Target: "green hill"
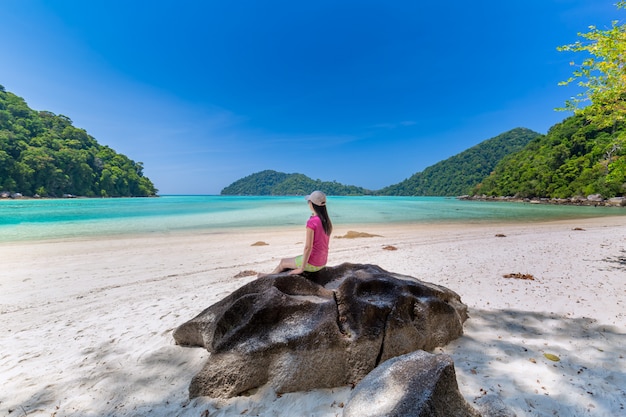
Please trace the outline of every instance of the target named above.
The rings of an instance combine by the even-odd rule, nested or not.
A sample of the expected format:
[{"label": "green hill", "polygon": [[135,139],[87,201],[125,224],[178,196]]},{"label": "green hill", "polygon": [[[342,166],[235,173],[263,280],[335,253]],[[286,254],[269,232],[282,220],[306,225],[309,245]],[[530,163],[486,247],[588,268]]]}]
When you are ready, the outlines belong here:
[{"label": "green hill", "polygon": [[397,196],[456,196],[467,194],[490,173],[501,159],[510,154],[520,150],[532,140],[540,136],[540,134],[525,128],[517,128],[484,141],[469,149],[427,168],[423,171],[415,174],[401,183],[389,186],[376,193],[380,195]]},{"label": "green hill", "polygon": [[546,135],[537,137],[522,150],[506,157],[497,165],[492,174],[485,179],[471,192],[475,195],[500,196],[513,196],[521,198],[539,197],[552,198],[565,198],[595,194],[600,194],[605,198],[626,195],[626,148],[620,144],[620,137],[626,133],[625,123],[617,123],[607,128],[599,128],[582,115],[571,117],[552,127]]},{"label": "green hill", "polygon": [[290,174],[282,173],[270,170],[266,170],[248,176],[236,181],[222,190],[220,195],[306,195],[315,190],[321,190],[330,195],[360,195],[371,194],[371,192],[361,187],[343,185],[334,181],[332,182],[326,182],[319,180],[314,180],[302,174]]},{"label": "green hill", "polygon": [[313,180],[301,174],[287,174],[274,171],[262,171],[239,180],[224,189],[222,195],[304,195],[315,189],[320,189],[331,195],[446,196],[472,195],[560,198],[566,198],[599,194],[604,198],[626,195],[626,148],[619,142],[626,132],[626,127],[624,123],[605,128],[598,128],[581,115],[571,117],[552,127],[545,136],[524,128],[517,128],[497,136],[436,164],[398,184],[374,191],[355,186],[346,186],[338,183]]},{"label": "green hill", "polygon": [[143,166],[141,162],[136,162],[106,146],[102,146],[84,130],[74,127],[68,117],[45,111],[36,111],[29,108],[23,99],[7,91],[0,84],[0,191],[20,193],[26,196],[38,195],[42,196],[59,197],[67,194],[92,197],[97,196],[153,196],[158,192],[148,178],[142,175]]}]

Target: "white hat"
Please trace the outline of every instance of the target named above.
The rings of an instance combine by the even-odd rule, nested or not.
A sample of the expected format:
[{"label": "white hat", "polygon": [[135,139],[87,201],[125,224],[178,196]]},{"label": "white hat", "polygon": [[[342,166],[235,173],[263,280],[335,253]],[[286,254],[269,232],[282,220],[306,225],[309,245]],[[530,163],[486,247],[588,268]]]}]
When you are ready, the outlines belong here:
[{"label": "white hat", "polygon": [[309,201],[318,206],[325,206],[326,202],[326,196],[323,192],[319,191],[315,191],[305,197],[306,200]]}]

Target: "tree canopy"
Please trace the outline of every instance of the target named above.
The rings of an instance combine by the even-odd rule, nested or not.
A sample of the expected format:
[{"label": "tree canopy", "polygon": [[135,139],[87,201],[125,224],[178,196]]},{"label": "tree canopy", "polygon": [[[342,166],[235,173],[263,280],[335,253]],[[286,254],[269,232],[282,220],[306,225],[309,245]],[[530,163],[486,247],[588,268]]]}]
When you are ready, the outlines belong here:
[{"label": "tree canopy", "polygon": [[36,111],[29,108],[23,99],[7,91],[0,85],[0,191],[20,193],[27,196],[38,195],[42,196],[59,197],[67,194],[92,197],[99,196],[119,197],[124,196],[154,196],[158,191],[149,179],[143,175],[143,163],[136,162],[106,146],[102,146],[84,130],[74,127],[69,117],[46,111]]},{"label": "tree canopy", "polygon": [[483,194],[490,196],[513,196],[521,198],[543,197],[552,198],[566,198],[600,193],[604,198],[625,195],[626,172],[623,161],[624,155],[617,153],[613,147],[615,135],[625,133],[623,124],[613,127],[601,128],[588,122],[584,115],[580,114],[568,118],[551,128],[545,136],[539,136],[534,139],[521,151],[506,157],[497,165],[492,174],[472,190],[472,194],[478,195]]},{"label": "tree canopy", "polygon": [[[576,67],[571,77],[559,84],[566,85],[576,82],[578,86],[582,88],[582,92],[568,100],[562,110],[570,110],[578,114],[583,114],[587,120],[600,128],[613,126],[626,120],[626,24],[621,24],[615,19],[610,29],[601,30],[594,26],[589,26],[590,32],[577,34],[584,39],[571,44],[559,47],[560,51],[577,53],[586,56],[578,66],[573,60],[570,64]],[[619,1],[616,6],[623,10],[626,6],[626,1]]]}]

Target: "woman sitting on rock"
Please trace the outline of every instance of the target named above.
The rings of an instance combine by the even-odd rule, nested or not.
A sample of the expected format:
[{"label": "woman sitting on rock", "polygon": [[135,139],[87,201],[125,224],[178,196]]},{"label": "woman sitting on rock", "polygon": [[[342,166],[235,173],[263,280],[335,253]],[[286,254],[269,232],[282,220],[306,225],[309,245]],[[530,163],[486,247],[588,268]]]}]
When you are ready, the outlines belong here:
[{"label": "woman sitting on rock", "polygon": [[326,206],[326,195],[320,191],[316,191],[305,197],[308,202],[312,214],[306,224],[306,237],[303,254],[295,257],[282,259],[276,268],[269,274],[258,274],[259,277],[278,273],[289,270],[291,275],[300,274],[303,272],[316,272],[324,268],[327,262],[330,235],[332,231],[332,223],[329,217]]}]

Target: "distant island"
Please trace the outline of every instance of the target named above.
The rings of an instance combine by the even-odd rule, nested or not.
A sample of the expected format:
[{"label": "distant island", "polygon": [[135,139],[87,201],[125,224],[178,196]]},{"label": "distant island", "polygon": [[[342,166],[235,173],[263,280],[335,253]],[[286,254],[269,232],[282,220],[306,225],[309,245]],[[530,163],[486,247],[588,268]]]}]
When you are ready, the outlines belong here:
[{"label": "distant island", "polygon": [[314,180],[302,174],[294,173],[290,174],[269,170],[265,170],[248,176],[236,181],[223,189],[220,195],[251,195],[268,196],[275,195],[279,196],[300,195],[305,195],[314,190],[324,190],[325,194],[340,196],[348,196],[371,195],[371,191],[361,187],[341,184],[335,181],[330,182],[328,181]]},{"label": "distant island", "polygon": [[100,144],[84,130],[74,127],[70,118],[47,111],[36,111],[29,108],[23,98],[6,91],[0,84],[0,197],[73,197],[77,196],[94,197],[138,197],[155,196],[158,191],[150,180],[143,175],[143,164]]}]

